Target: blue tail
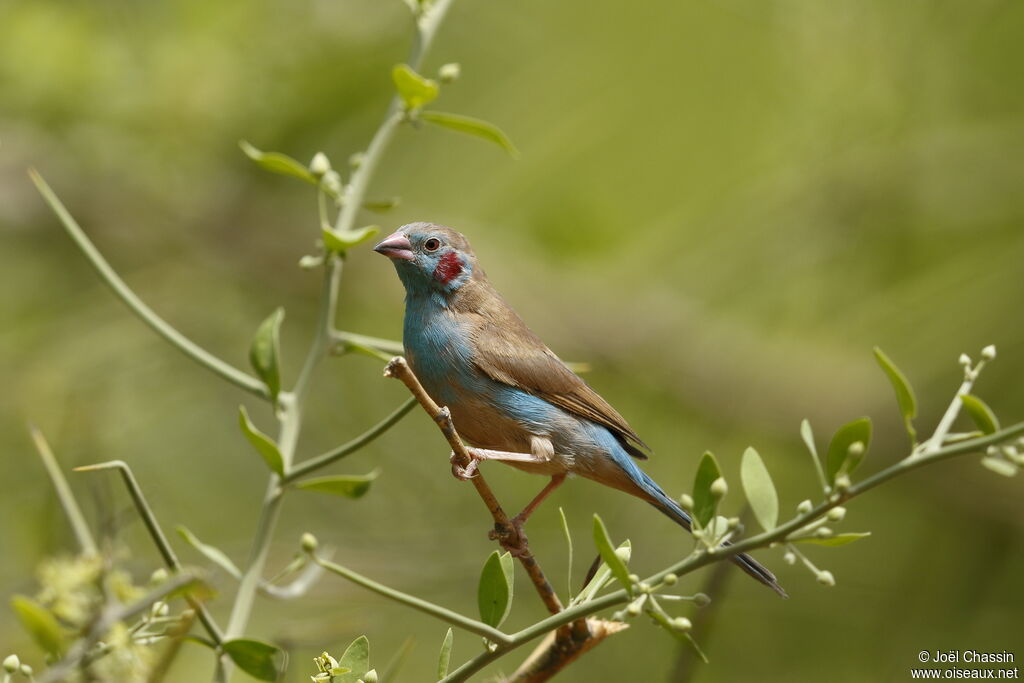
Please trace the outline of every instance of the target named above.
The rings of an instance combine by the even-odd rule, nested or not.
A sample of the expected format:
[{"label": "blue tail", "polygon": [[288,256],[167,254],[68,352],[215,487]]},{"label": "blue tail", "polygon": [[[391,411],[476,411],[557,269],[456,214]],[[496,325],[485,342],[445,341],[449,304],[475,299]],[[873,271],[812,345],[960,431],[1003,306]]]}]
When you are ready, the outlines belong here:
[{"label": "blue tail", "polygon": [[[671,498],[644,472],[631,461],[624,468],[630,476],[650,498],[649,503],[678,524],[689,531],[692,527],[691,517]],[[752,577],[770,588],[782,597],[789,597],[778,583],[774,574],[747,554],[733,556],[731,560]]]}]

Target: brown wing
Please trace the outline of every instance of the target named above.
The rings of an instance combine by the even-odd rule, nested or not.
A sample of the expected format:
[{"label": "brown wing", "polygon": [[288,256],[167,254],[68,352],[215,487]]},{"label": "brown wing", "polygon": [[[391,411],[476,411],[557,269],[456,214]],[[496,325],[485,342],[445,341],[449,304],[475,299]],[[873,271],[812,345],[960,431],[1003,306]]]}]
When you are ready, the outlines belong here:
[{"label": "brown wing", "polygon": [[631,455],[644,460],[648,457],[641,449],[650,450],[617,411],[572,371],[532,332],[515,312],[493,289],[484,278],[464,286],[457,306],[466,319],[471,321],[471,334],[474,339],[474,362],[483,373],[492,379],[524,390],[570,412],[607,427]]}]

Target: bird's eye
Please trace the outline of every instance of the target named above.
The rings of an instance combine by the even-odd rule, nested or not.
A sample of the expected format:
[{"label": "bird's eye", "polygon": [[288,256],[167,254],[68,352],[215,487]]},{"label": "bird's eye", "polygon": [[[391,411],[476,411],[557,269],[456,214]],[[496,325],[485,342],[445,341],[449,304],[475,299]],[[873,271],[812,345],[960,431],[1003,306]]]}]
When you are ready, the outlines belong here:
[{"label": "bird's eye", "polygon": [[429,252],[433,252],[437,250],[441,245],[440,239],[435,238],[428,238],[424,243],[424,249]]}]

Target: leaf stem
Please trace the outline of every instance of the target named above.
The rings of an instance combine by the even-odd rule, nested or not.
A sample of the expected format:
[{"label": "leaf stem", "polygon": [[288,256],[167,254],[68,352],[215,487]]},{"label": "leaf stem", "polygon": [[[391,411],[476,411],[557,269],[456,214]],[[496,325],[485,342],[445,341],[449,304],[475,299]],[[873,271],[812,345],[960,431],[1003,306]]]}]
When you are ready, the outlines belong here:
[{"label": "leaf stem", "polygon": [[34,425],[30,425],[30,434],[35,446],[56,491],[59,500],[72,528],[83,554],[90,555],[97,555],[97,546],[82,512],[50,447],[42,433]]}]

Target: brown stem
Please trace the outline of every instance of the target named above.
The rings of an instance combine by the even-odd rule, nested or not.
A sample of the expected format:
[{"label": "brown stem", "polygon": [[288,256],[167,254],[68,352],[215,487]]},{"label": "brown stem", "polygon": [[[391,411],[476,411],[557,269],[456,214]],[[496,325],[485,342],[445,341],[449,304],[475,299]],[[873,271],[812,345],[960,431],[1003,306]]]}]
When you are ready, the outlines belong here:
[{"label": "brown stem", "polygon": [[549,679],[606,638],[629,627],[626,623],[592,618],[580,620],[569,625],[570,631],[568,637],[563,636],[563,630],[548,635],[514,673],[506,679],[504,683],[540,683]]},{"label": "brown stem", "polygon": [[[438,425],[456,456],[456,464],[466,469],[473,461],[456,430],[448,408],[439,406],[426,392],[405,360],[401,356],[391,359],[384,371],[384,376],[401,380],[427,413]],[[525,535],[520,535],[521,547],[517,557],[527,573],[548,610],[553,614],[561,612],[563,607],[557,595],[530,551]],[[492,537],[500,541],[508,539],[517,531],[481,474],[478,470],[470,480],[492,516],[495,528]]]}]

